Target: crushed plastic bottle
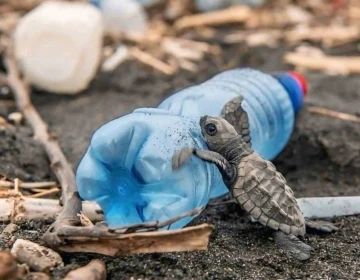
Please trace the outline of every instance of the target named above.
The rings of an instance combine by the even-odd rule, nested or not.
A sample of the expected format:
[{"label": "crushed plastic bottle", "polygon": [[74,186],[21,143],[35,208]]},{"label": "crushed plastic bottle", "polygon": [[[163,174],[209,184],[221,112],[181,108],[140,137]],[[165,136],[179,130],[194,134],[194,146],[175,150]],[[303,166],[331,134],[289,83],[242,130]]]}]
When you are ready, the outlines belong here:
[{"label": "crushed plastic bottle", "polygon": [[123,32],[130,33],[135,36],[143,36],[147,30],[148,26],[148,17],[146,12],[143,6],[139,1],[131,0],[90,0],[90,2],[101,10],[103,16],[105,31],[107,33],[116,35]]},{"label": "crushed plastic bottle", "polygon": [[43,3],[28,13],[19,21],[14,34],[15,50],[15,54],[26,77],[32,84],[39,88],[55,93],[74,94],[86,89],[89,84],[95,75],[101,58],[103,30],[103,24],[101,14],[96,8],[89,4],[85,3],[79,3],[55,1],[49,1]]},{"label": "crushed plastic bottle", "polygon": [[[303,96],[306,92],[306,83],[303,77],[295,73],[279,73],[272,76],[253,69],[236,69],[220,73],[204,83],[181,90],[168,98],[156,108],[143,108],[105,124],[93,136],[89,147],[77,170],[77,184],[80,195],[84,200],[95,200],[104,212],[106,222],[112,227],[122,226],[149,221],[163,221],[208,203],[209,199],[229,192],[222,181],[221,174],[215,165],[194,157],[182,168],[174,173],[171,167],[171,160],[174,153],[184,147],[191,146],[203,149],[208,149],[200,132],[199,118],[204,115],[219,116],[225,103],[240,95],[244,96],[243,108],[248,112],[253,149],[268,159],[274,157],[283,149],[291,134],[294,124],[295,113],[301,108]],[[187,217],[171,225],[171,229],[181,228],[191,221],[194,217]]]}]

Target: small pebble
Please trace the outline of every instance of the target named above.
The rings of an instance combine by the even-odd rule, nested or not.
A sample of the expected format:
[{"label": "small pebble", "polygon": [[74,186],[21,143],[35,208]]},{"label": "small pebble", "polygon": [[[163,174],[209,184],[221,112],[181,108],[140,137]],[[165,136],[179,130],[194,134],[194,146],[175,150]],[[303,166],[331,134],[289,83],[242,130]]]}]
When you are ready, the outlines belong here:
[{"label": "small pebble", "polygon": [[50,280],[50,278],[47,274],[40,272],[33,272],[28,274],[27,274],[25,278],[23,279],[26,280]]},{"label": "small pebble", "polygon": [[0,254],[0,279],[15,280],[17,277],[17,263],[16,261],[10,253],[5,251],[1,251]]},{"label": "small pebble", "polygon": [[17,125],[20,125],[21,124],[23,120],[23,116],[22,113],[18,112],[14,112],[10,114],[9,113],[8,118],[9,122],[11,122]]},{"label": "small pebble", "polygon": [[0,96],[5,99],[6,98],[10,98],[11,96],[9,87],[5,86],[1,86],[3,87],[0,87]]},{"label": "small pebble", "polygon": [[15,224],[13,223],[9,223],[11,224],[8,224],[5,228],[2,233],[2,235],[6,235],[10,236],[15,232],[18,230],[18,226]]},{"label": "small pebble", "polygon": [[56,252],[51,249],[45,247],[33,242],[27,240],[21,239],[17,239],[13,246],[11,250],[11,254],[21,263],[25,263],[33,270],[38,272],[42,272],[50,270],[55,267],[64,266],[61,256]]}]

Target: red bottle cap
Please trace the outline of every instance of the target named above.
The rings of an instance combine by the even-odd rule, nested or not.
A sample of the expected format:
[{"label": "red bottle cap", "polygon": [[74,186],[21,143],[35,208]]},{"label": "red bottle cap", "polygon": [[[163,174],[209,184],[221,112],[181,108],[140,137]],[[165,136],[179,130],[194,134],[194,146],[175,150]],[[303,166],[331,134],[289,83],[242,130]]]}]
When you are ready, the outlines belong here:
[{"label": "red bottle cap", "polygon": [[294,78],[300,85],[302,89],[303,95],[304,97],[307,96],[308,92],[308,83],[306,79],[303,75],[299,73],[294,71],[291,71],[287,73]]}]

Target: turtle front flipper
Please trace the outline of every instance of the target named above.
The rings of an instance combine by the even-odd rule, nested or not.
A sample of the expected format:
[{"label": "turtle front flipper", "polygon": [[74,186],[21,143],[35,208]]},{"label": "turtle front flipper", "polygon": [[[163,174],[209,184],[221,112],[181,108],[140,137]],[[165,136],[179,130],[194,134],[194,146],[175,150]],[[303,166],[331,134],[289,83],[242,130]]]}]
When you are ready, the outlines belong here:
[{"label": "turtle front flipper", "polygon": [[195,149],[195,148],[186,147],[175,153],[172,158],[172,169],[175,170],[181,168],[191,157],[193,153],[194,155]]},{"label": "turtle front flipper", "polygon": [[243,140],[251,147],[250,125],[249,124],[248,115],[246,111],[242,108],[241,104],[243,100],[243,99],[242,95],[231,100],[225,104],[221,113],[221,117],[225,119],[234,127],[238,134],[242,136]]},{"label": "turtle front flipper", "polygon": [[339,230],[338,227],[337,227],[332,223],[324,221],[312,221],[308,219],[305,219],[305,223],[306,227],[310,228],[310,229],[326,233],[331,233]]},{"label": "turtle front flipper", "polygon": [[310,254],[313,249],[308,245],[303,242],[298,238],[294,235],[290,234],[287,234],[281,231],[276,231],[273,233],[275,241],[278,247],[283,250],[290,257],[292,257],[300,261],[304,261],[310,258]]},{"label": "turtle front flipper", "polygon": [[172,159],[172,166],[173,170],[178,169],[184,165],[190,158],[192,154],[197,155],[200,159],[216,164],[223,176],[223,179],[227,182],[234,180],[236,172],[234,167],[224,157],[218,153],[211,151],[192,148],[186,147],[179,151],[180,152],[175,153]]}]

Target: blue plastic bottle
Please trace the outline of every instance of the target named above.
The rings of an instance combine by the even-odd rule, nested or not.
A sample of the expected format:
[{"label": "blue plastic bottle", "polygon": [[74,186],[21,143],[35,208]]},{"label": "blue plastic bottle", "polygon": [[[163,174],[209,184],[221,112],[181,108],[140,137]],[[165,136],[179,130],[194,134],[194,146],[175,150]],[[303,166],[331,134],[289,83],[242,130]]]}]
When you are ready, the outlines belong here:
[{"label": "blue plastic bottle", "polygon": [[[204,115],[219,116],[225,103],[239,95],[244,96],[243,107],[248,112],[253,149],[265,158],[272,159],[284,148],[293,130],[295,114],[302,105],[303,96],[306,92],[306,83],[303,77],[296,73],[282,73],[270,75],[251,69],[237,69],[224,72],[201,84],[184,89],[169,97],[156,108],[143,108],[105,124],[94,135],[87,151],[78,168],[76,178],[80,196],[85,200],[95,200],[104,212],[106,222],[112,227],[124,226],[147,221],[164,221],[200,206],[206,205],[209,199],[226,193],[227,189],[216,166],[194,157],[180,170],[174,172],[171,167],[171,158],[175,152],[186,146],[193,146],[203,149],[208,149],[200,133],[199,118]],[[171,229],[181,228],[191,221],[191,217],[183,219],[172,225]]]}]

